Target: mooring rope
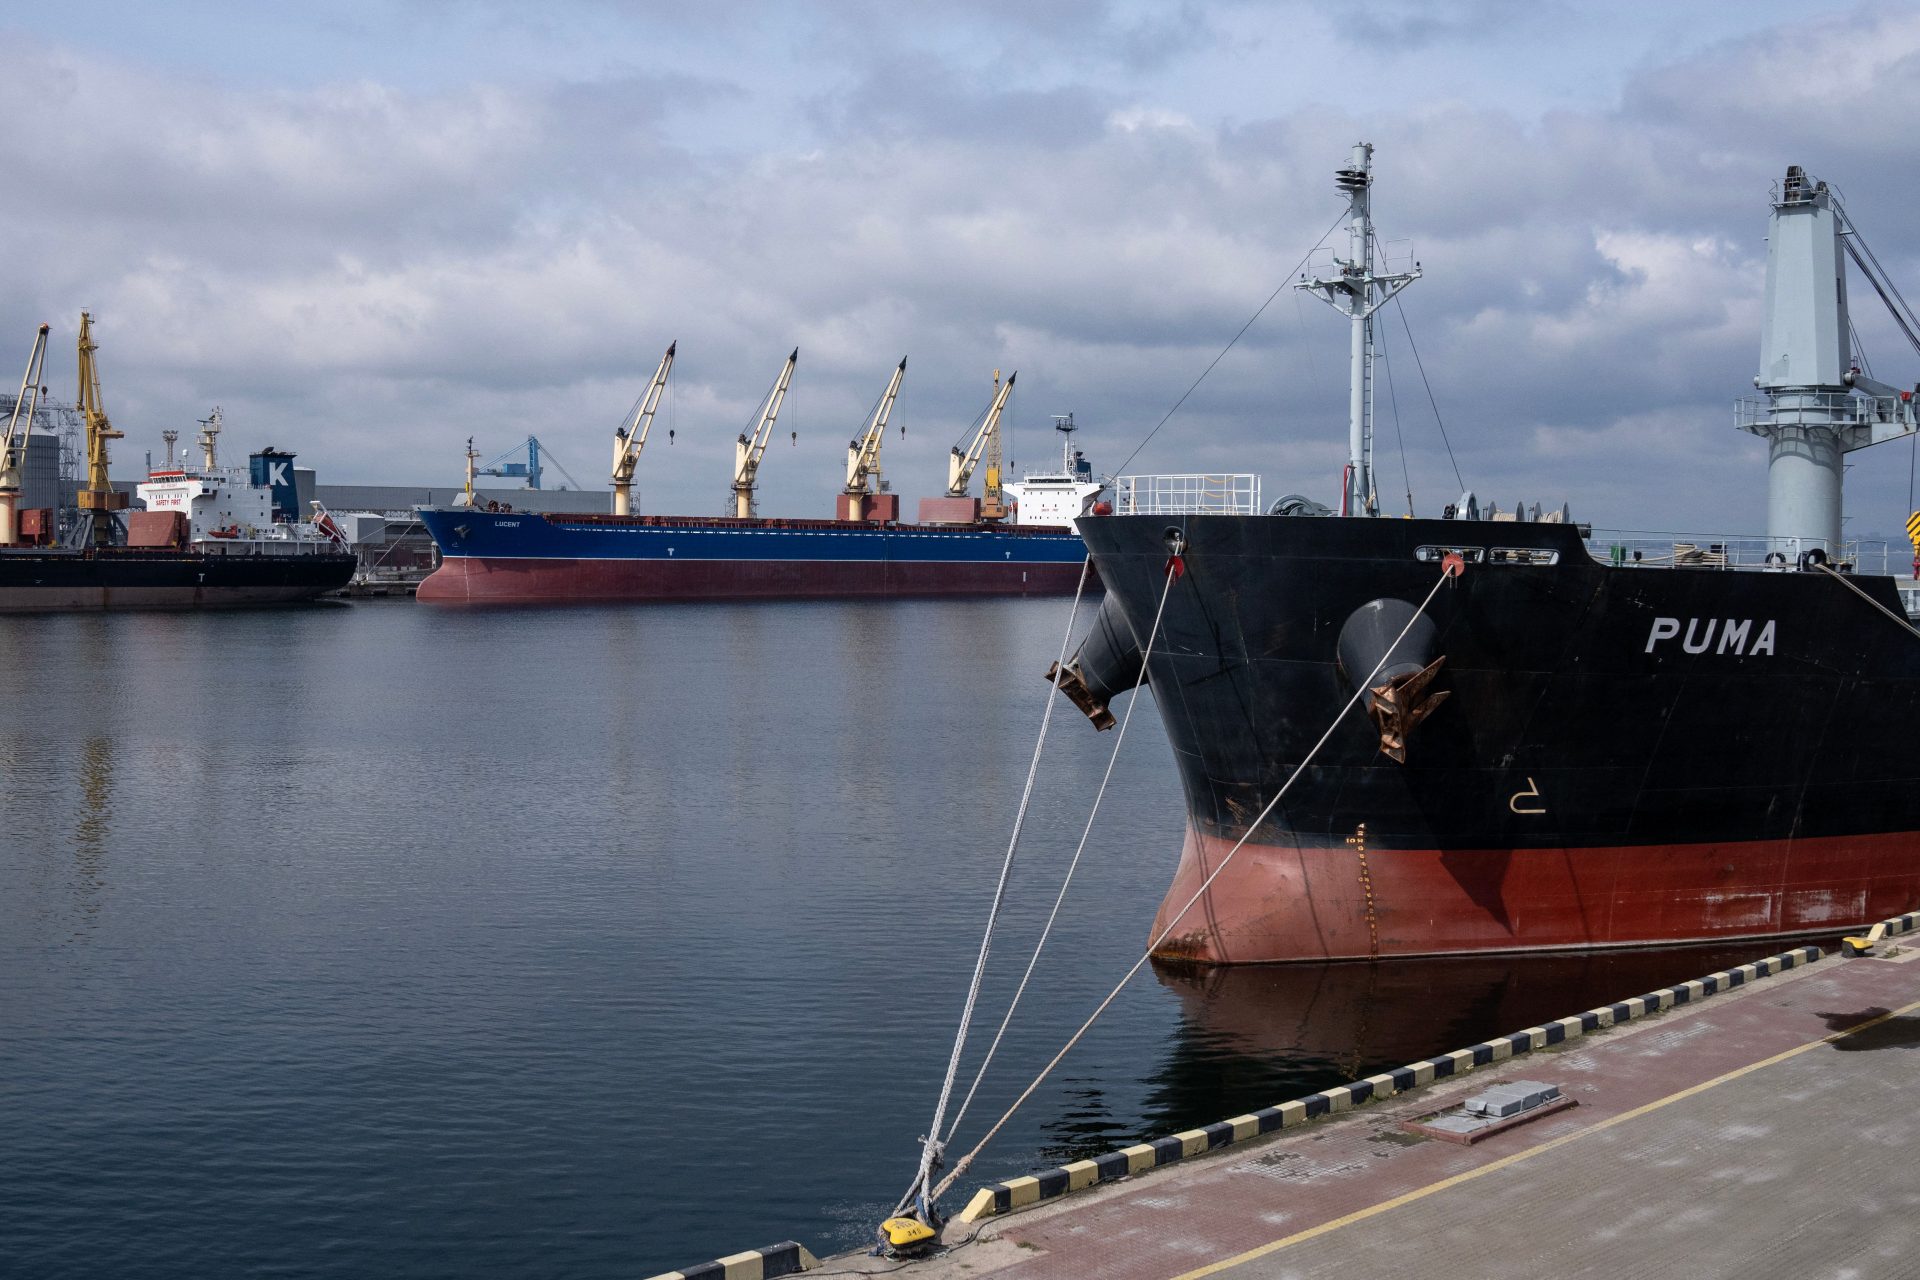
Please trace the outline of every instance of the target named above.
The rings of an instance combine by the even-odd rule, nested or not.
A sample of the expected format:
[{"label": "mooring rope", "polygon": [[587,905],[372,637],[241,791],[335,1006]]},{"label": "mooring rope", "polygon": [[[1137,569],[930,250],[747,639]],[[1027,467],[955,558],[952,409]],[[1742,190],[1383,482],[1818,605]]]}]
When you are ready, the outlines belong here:
[{"label": "mooring rope", "polygon": [[1911,634],[1916,633],[1914,623],[1905,616],[1895,613],[1866,593],[1848,577],[1835,570],[1828,564],[1820,563],[1816,567],[1840,582],[1877,610],[1890,618]]},{"label": "mooring rope", "polygon": [[1055,901],[1016,990],[973,1080],[942,1141],[943,1149],[958,1129],[981,1083],[1028,985],[1052,930],[1091,834],[1135,708],[1140,700],[1137,694],[1146,681],[1147,665],[1157,639],[1171,585],[1178,575],[1170,562],[1163,586],[1163,590],[1142,656],[1140,672],[1120,724],[1108,762],[1083,831],[1067,869]]},{"label": "mooring rope", "polygon": [[1047,701],[1003,863],[1001,867],[947,1069],[931,1125],[925,1138],[920,1164],[914,1180],[894,1212],[899,1213],[923,1190],[944,1144],[938,1139],[977,1001],[995,927],[1003,905],[1006,887],[1035,785],[1040,760],[1065,667],[1078,609],[1091,566],[1090,556],[1085,559],[1075,593]]},{"label": "mooring rope", "polygon": [[973,1148],[960,1159],[933,1191],[930,1200],[937,1201],[962,1175],[976,1157],[1088,1031],[1230,863],[1330,739],[1337,728],[1370,689],[1372,681],[1446,583],[1461,571],[1461,565],[1450,560],[1422,603],[1368,674],[1356,684],[1356,690],[1321,736],[1226,855],[1103,1000]]}]

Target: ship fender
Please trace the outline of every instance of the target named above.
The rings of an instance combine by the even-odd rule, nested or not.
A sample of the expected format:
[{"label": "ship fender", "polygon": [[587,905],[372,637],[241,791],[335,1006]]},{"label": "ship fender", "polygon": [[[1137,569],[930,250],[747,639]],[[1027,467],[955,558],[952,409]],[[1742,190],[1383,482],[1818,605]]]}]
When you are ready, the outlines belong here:
[{"label": "ship fender", "polygon": [[1439,651],[1438,631],[1432,619],[1402,599],[1379,598],[1360,606],[1345,620],[1336,643],[1339,666],[1350,686],[1369,679],[1365,707],[1379,734],[1381,752],[1397,762],[1406,763],[1408,737],[1450,694],[1431,687],[1446,659]]},{"label": "ship fender", "polygon": [[1145,683],[1143,656],[1113,594],[1105,597],[1081,643],[1063,670],[1057,663],[1050,665],[1045,677],[1073,702],[1101,732],[1114,727],[1116,720],[1108,707],[1112,698]]}]

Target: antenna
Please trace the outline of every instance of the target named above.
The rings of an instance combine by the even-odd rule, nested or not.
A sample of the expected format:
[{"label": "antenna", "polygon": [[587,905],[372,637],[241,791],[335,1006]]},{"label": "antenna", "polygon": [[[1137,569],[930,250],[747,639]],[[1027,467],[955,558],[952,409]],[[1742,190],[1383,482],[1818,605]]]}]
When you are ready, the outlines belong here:
[{"label": "antenna", "polygon": [[1374,313],[1408,284],[1422,276],[1418,262],[1407,272],[1381,273],[1375,270],[1376,240],[1370,212],[1371,165],[1372,145],[1361,141],[1354,146],[1348,166],[1336,172],[1336,187],[1349,198],[1349,257],[1332,259],[1337,270],[1327,277],[1302,278],[1294,287],[1323,295],[1323,299],[1351,321],[1351,338],[1349,459],[1344,480],[1341,515],[1376,515],[1377,505],[1372,478]]}]

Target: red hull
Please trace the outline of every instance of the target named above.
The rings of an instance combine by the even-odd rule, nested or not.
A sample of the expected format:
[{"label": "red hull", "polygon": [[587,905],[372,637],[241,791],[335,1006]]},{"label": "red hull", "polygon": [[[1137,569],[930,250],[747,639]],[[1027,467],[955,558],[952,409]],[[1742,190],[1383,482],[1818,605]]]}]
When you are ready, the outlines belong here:
[{"label": "red hull", "polygon": [[429,602],[487,604],[534,604],[601,602],[970,596],[1041,596],[1073,594],[1082,572],[1081,564],[915,563],[803,561],[604,559],[497,559],[463,557],[448,559],[421,583],[416,598]]},{"label": "red hull", "polygon": [[[1369,849],[1363,857],[1353,848],[1276,847],[1250,843],[1243,847],[1155,953],[1165,958],[1219,964],[1661,945],[1836,931],[1911,910],[1920,899],[1920,832],[1845,837],[1676,845],[1461,851]],[[1231,841],[1189,832],[1172,885],[1150,934],[1157,938],[1232,847]]]}]

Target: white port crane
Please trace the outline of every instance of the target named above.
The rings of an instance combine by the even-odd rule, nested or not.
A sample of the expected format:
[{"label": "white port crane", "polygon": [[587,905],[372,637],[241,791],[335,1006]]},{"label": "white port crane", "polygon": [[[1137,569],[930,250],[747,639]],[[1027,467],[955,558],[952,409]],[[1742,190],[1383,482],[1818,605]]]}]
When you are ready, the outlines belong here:
[{"label": "white port crane", "polygon": [[675,357],[677,341],[669,346],[647,389],[636,403],[622,426],[616,429],[611,477],[614,496],[614,515],[631,515],[631,489],[637,463],[645,446],[648,432]]},{"label": "white port crane", "polygon": [[879,483],[884,492],[884,483],[881,479],[880,452],[891,411],[904,375],[907,359],[904,355],[892,375],[888,386],[861,435],[850,442],[848,454],[847,479],[844,492],[850,500],[848,518],[858,520],[865,518],[865,499],[871,494],[870,482]]},{"label": "white port crane", "polygon": [[797,346],[787,360],[764,404],[757,424],[751,435],[743,432],[738,438],[736,448],[736,470],[732,488],[735,516],[744,519],[756,515],[756,493],[757,471],[771,438],[774,425],[797,363],[798,351]]},{"label": "white port crane", "polygon": [[[41,389],[42,369],[50,326],[43,323],[39,328],[4,437],[0,439],[0,545],[14,546],[19,540],[17,508],[22,487],[21,470],[31,438],[34,417]],[[20,429],[24,415],[24,430]]]},{"label": "white port crane", "polygon": [[[1009,375],[1002,385],[997,369],[994,374],[996,389],[992,403],[979,428],[965,450],[955,446],[950,453],[948,498],[963,498],[967,496],[971,477],[982,458],[998,440],[998,428],[1008,398],[1014,387],[1017,371]],[[996,461],[989,463],[984,480],[985,492],[980,514],[984,519],[999,519],[1005,515],[999,468]]]}]

